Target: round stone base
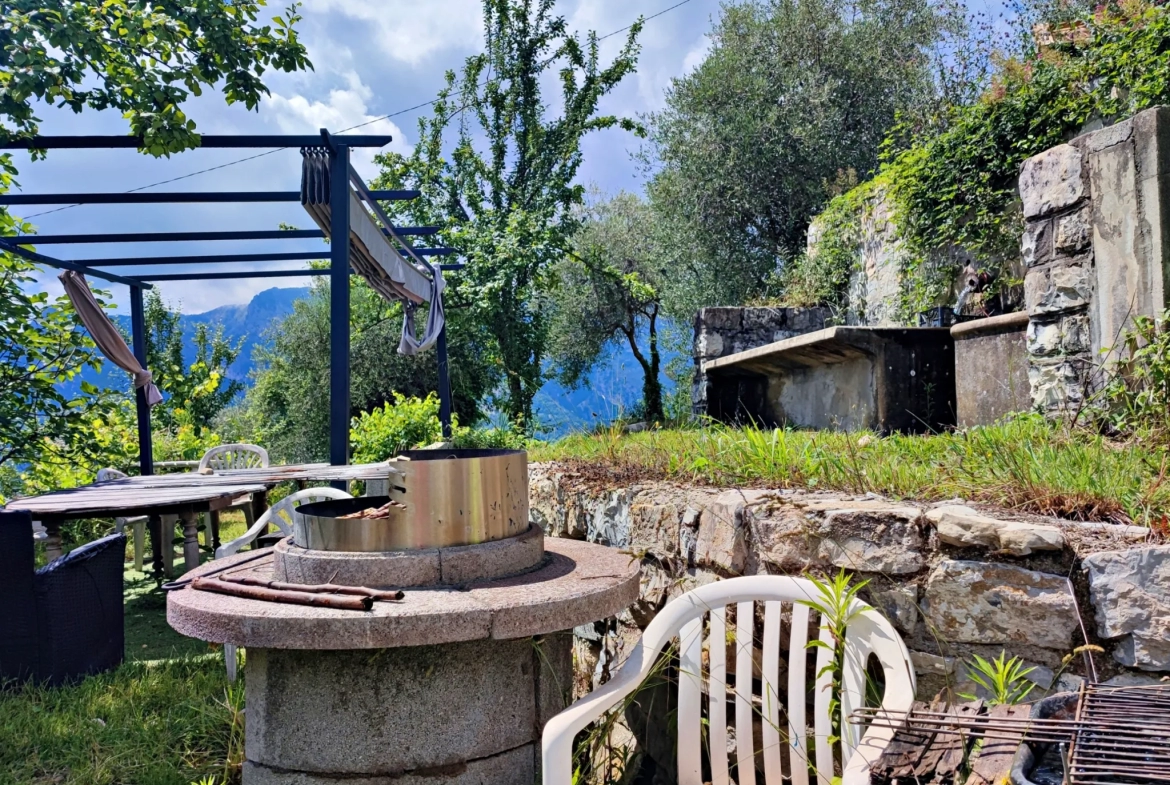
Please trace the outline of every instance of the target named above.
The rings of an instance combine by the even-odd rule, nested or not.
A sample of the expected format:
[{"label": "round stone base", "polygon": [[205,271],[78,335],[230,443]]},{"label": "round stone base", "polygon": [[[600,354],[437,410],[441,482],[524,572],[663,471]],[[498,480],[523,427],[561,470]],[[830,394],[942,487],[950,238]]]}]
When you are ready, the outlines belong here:
[{"label": "round stone base", "polygon": [[426,783],[430,785],[508,785],[538,781],[539,737],[546,721],[569,704],[572,679],[571,632],[561,632],[534,638],[471,641],[457,644],[356,651],[301,651],[249,648],[246,660],[246,758],[243,785],[320,785],[340,781],[355,785]]},{"label": "round stone base", "polygon": [[475,545],[385,552],[355,552],[312,550],[299,547],[288,537],[274,547],[273,575],[277,580],[305,584],[328,583],[375,588],[400,588],[445,585],[459,585],[516,575],[538,567],[544,558],[544,537],[541,528],[530,524],[528,530],[515,537]]}]

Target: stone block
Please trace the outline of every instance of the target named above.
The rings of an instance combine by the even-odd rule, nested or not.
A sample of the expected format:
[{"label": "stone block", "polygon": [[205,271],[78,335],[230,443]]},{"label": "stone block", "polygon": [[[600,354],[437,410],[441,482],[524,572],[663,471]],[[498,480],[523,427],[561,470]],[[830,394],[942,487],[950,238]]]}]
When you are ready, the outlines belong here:
[{"label": "stone block", "polygon": [[1083,307],[1089,304],[1092,297],[1092,283],[1082,259],[1072,263],[1055,263],[1050,266],[1032,269],[1026,273],[1024,288],[1026,306],[1030,317],[1034,317],[1055,314]]},{"label": "stone block", "polygon": [[1030,321],[1026,338],[1028,352],[1034,356],[1051,356],[1059,354],[1079,354],[1091,351],[1091,336],[1087,314],[1075,313],[1058,316],[1055,320],[1042,322]]},{"label": "stone block", "polygon": [[1070,145],[1065,144],[1057,146],[1026,160],[1022,166],[1019,185],[1025,219],[1030,219],[1052,214],[1075,204],[1086,195],[1081,151]]},{"label": "stone block", "polygon": [[336,777],[330,774],[319,774],[273,768],[247,761],[243,765],[243,785],[436,785],[512,785],[516,783],[531,783],[539,780],[536,763],[540,753],[538,744],[529,744],[490,757],[447,766],[384,775]]},{"label": "stone block", "polygon": [[677,555],[679,551],[681,522],[685,509],[674,503],[649,503],[635,502],[630,505],[631,547],[636,551],[647,550],[658,558]]},{"label": "stone block", "polygon": [[586,537],[589,541],[613,547],[624,548],[630,545],[631,530],[629,493],[626,488],[606,493],[596,501],[586,516]]},{"label": "stone block", "polygon": [[748,498],[745,492],[730,491],[719,494],[701,512],[695,548],[695,563],[700,566],[715,568],[734,575],[742,574],[747,562],[747,534],[749,526],[745,521],[748,505]]},{"label": "stone block", "polygon": [[925,514],[935,525],[941,542],[958,547],[982,547],[1016,556],[1025,556],[1037,551],[1060,551],[1064,546],[1064,539],[1059,529],[1055,527],[1016,521],[1006,521],[988,517],[969,507],[960,505],[944,505],[930,510]]},{"label": "stone block", "polygon": [[463,764],[467,761],[493,756],[539,740],[533,640],[523,639],[361,651],[304,651],[249,648],[246,664],[246,754],[249,761],[273,768],[328,775],[382,775]]},{"label": "stone block", "polygon": [[1114,653],[1115,659],[1123,665],[1144,670],[1170,670],[1170,545],[1149,548],[1094,554],[1085,558],[1083,564],[1089,578],[1090,596],[1095,608],[1098,633],[1105,639],[1120,639]]},{"label": "stone block", "polygon": [[931,634],[952,642],[988,644],[1028,644],[1065,653],[1072,649],[1074,633],[1079,631],[1079,622],[1069,584],[1065,578],[1005,564],[970,561],[946,560],[939,563],[929,575],[924,592],[924,610]]},{"label": "stone block", "polygon": [[741,328],[744,309],[735,307],[708,307],[700,309],[696,317],[696,331],[721,332],[723,333],[737,331]]},{"label": "stone block", "polygon": [[819,558],[837,567],[864,572],[877,572],[889,574],[909,574],[921,570],[925,565],[924,549],[926,544],[923,534],[921,510],[915,507],[878,503],[873,507],[835,509],[826,512],[816,531],[821,541],[818,550]]},{"label": "stone block", "polygon": [[780,573],[799,574],[811,567],[822,563],[818,555],[820,539],[814,532],[815,527],[801,509],[787,504],[781,504],[771,508],[759,511],[752,517],[751,538],[754,553],[761,563]]},{"label": "stone block", "polygon": [[1092,240],[1092,226],[1090,212],[1086,208],[1055,218],[1055,247],[1057,252],[1068,255],[1077,254],[1089,248]]},{"label": "stone block", "polygon": [[875,607],[891,620],[895,627],[903,633],[907,635],[913,634],[919,618],[918,597],[918,586],[910,584],[882,590],[871,590],[870,594]]},{"label": "stone block", "polygon": [[477,545],[446,548],[440,549],[440,567],[442,583],[449,585],[460,585],[491,578],[515,575],[534,568],[542,562],[544,554],[544,533],[538,526],[532,525],[526,532],[516,537]]},{"label": "stone block", "polygon": [[1042,411],[1062,410],[1074,405],[1078,405],[1084,400],[1085,386],[1082,370],[1090,361],[1088,357],[1072,357],[1047,362],[1035,361],[1029,366],[1028,373],[1033,405]]},{"label": "stone block", "polygon": [[722,336],[717,333],[709,332],[704,332],[697,336],[694,343],[694,357],[698,359],[710,359],[721,356],[724,346],[724,341]]},{"label": "stone block", "polygon": [[1053,255],[1053,222],[1049,219],[1027,222],[1021,245],[1021,257],[1028,268],[1044,264],[1051,260]]}]

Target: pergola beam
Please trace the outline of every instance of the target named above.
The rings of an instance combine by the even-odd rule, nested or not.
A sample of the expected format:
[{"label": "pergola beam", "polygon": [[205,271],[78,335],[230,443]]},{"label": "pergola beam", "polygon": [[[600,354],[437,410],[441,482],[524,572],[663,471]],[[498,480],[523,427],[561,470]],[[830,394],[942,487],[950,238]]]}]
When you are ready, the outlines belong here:
[{"label": "pergola beam", "polygon": [[[31,150],[64,149],[138,149],[143,147],[142,137],[119,135],[48,135],[8,141],[0,145],[0,149],[24,149]],[[238,149],[253,148],[295,148],[317,146],[321,144],[321,135],[202,135],[200,139],[200,148]],[[353,135],[332,137],[350,147],[382,147],[394,140],[391,135]]]},{"label": "pergola beam", "polygon": [[[162,193],[128,192],[42,194],[0,194],[0,205],[117,204],[215,203],[299,202],[302,198],[299,191],[248,191],[242,192],[166,192]],[[388,190],[371,192],[377,200],[387,201],[410,200],[422,195],[416,190]]]},{"label": "pergola beam", "polygon": [[129,276],[132,280],[156,282],[234,279],[325,276],[330,275],[330,268],[314,269],[274,270],[194,273],[159,274],[153,275],[148,274]]},{"label": "pergola beam", "polygon": [[[325,235],[320,229],[291,230],[210,231],[190,232],[159,232],[112,234],[23,235],[8,238],[19,244],[84,244],[107,243],[211,241],[307,239],[323,239]],[[400,235],[420,236],[433,235],[441,231],[439,226],[413,226],[409,227],[394,227],[393,231]],[[390,235],[390,230],[383,229],[384,234]]]},{"label": "pergola beam", "polygon": [[124,284],[134,287],[152,288],[149,284],[114,274],[93,269],[79,263],[63,260],[37,253],[21,247],[11,242],[11,238],[0,238],[0,249],[23,257],[37,263],[60,269],[70,270],[111,282]]}]

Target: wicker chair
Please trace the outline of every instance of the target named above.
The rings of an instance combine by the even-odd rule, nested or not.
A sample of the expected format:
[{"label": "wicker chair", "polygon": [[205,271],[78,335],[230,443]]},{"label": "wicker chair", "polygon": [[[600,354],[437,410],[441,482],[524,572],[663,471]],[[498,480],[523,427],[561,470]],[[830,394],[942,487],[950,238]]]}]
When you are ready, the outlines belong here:
[{"label": "wicker chair", "polygon": [[0,606],[0,679],[31,679],[53,686],[74,681],[88,675],[115,669],[124,659],[123,567],[126,539],[125,533],[114,534],[79,547],[35,572],[29,514],[18,512],[0,512],[0,594],[5,600]]},{"label": "wicker chair", "polygon": [[[209,470],[217,472],[251,468],[261,468],[269,466],[269,457],[266,450],[258,445],[237,443],[216,446],[210,449],[201,458],[198,468],[199,473],[205,473]],[[243,512],[247,526],[251,528],[256,522],[252,505],[252,495],[237,498],[228,509],[239,510]],[[209,512],[210,548],[219,549],[220,511]]]}]

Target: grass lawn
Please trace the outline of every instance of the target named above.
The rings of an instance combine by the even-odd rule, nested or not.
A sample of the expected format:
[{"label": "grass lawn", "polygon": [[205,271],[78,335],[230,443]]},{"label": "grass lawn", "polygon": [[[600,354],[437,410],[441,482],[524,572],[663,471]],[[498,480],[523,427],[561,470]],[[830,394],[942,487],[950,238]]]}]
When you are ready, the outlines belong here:
[{"label": "grass lawn", "polygon": [[[221,650],[178,634],[165,623],[165,596],[148,575],[132,570],[128,550],[125,601],[126,663],[112,673],[91,677],[74,686],[51,689],[27,686],[0,692],[0,785],[187,785],[204,780],[237,783],[243,755],[243,683],[228,684]],[[225,542],[243,532],[243,516],[224,516],[221,538]]]},{"label": "grass lawn", "polygon": [[684,430],[658,430],[626,435],[617,429],[570,437],[531,449],[530,461],[560,461],[588,482],[611,485],[655,479],[725,487],[808,487],[862,493],[870,491],[897,498],[940,499],[956,497],[1067,518],[1131,522],[1165,528],[1170,510],[1170,485],[1166,481],[1169,467],[1166,441],[1142,437],[1119,442],[1082,429],[1070,429],[1035,416],[1023,416],[997,425],[929,435],[881,437],[871,433],[716,427]]}]

